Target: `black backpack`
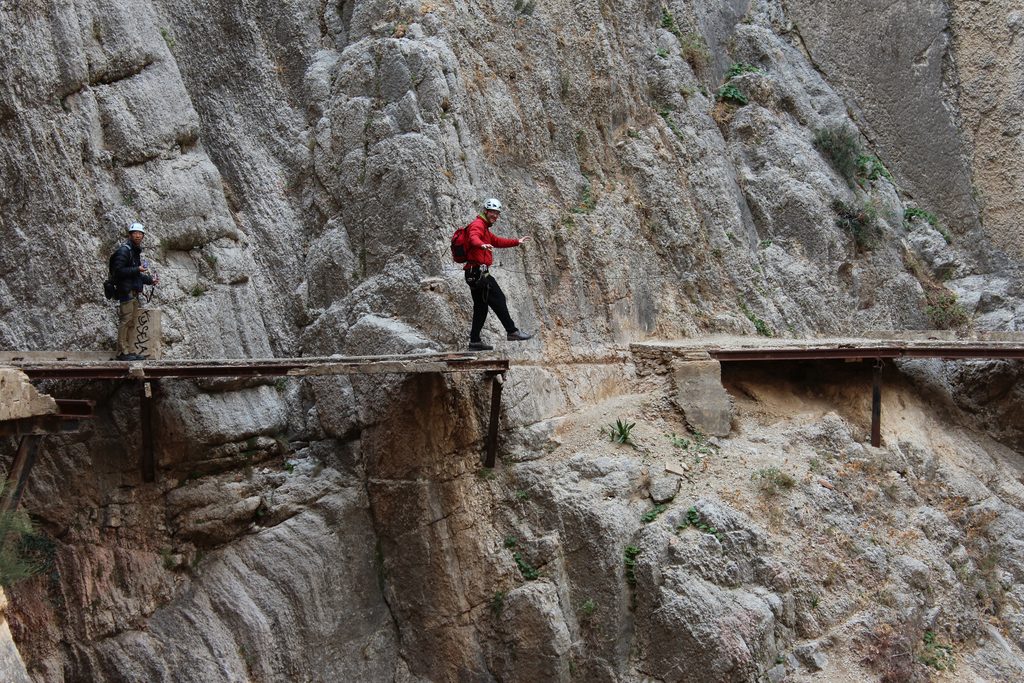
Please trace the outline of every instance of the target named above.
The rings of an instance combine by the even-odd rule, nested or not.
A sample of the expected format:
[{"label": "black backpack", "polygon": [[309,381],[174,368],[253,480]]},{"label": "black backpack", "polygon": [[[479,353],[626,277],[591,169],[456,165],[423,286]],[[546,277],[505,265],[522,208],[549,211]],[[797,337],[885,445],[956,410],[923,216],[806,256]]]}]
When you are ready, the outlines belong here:
[{"label": "black backpack", "polygon": [[118,298],[117,286],[114,280],[113,266],[114,264],[114,257],[119,253],[121,249],[127,247],[127,244],[120,244],[110,256],[108,260],[108,277],[103,283],[103,288],[104,298],[112,300]]}]

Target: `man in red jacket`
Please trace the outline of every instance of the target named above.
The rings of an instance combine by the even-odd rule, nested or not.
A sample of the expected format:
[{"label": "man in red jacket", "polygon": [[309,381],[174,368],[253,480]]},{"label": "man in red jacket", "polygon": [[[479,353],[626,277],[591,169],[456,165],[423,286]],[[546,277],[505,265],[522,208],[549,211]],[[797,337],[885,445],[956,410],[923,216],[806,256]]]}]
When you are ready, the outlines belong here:
[{"label": "man in red jacket", "polygon": [[534,335],[523,332],[517,328],[508,311],[505,295],[489,272],[493,259],[493,249],[515,247],[527,241],[530,236],[523,236],[516,239],[503,238],[493,234],[490,229],[500,217],[501,203],[492,197],[484,202],[484,213],[471,222],[466,231],[467,262],[464,268],[465,279],[470,288],[474,305],[469,347],[473,351],[493,350],[492,346],[483,342],[480,336],[489,308],[494,310],[505,329],[508,341],[521,341],[529,339]]}]

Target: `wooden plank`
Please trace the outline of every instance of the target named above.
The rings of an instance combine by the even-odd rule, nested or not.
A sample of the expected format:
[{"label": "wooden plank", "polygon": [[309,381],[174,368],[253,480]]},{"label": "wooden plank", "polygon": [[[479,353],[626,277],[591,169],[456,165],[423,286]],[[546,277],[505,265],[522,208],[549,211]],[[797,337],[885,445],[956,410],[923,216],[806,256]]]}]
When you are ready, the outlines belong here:
[{"label": "wooden plank", "polygon": [[0,351],[0,363],[22,362],[69,361],[89,362],[94,361],[108,361],[112,359],[113,354],[109,352],[69,351]]}]

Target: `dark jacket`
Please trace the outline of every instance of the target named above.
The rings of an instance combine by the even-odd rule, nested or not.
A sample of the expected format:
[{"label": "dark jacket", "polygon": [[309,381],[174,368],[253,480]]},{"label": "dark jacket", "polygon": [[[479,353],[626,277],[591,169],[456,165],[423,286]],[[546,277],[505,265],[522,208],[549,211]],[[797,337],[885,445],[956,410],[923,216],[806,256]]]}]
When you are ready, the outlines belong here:
[{"label": "dark jacket", "polygon": [[118,297],[123,300],[127,300],[133,292],[141,292],[144,285],[152,285],[151,275],[139,273],[139,269],[141,265],[141,247],[137,247],[127,241],[119,246],[112,258],[111,265],[111,274],[117,288]]},{"label": "dark jacket", "polygon": [[489,230],[490,226],[485,217],[479,216],[467,226],[467,265],[463,268],[468,269],[478,265],[493,265],[493,252],[484,249],[483,245],[490,244],[499,248],[515,247],[521,243],[518,239],[503,238],[495,235]]}]

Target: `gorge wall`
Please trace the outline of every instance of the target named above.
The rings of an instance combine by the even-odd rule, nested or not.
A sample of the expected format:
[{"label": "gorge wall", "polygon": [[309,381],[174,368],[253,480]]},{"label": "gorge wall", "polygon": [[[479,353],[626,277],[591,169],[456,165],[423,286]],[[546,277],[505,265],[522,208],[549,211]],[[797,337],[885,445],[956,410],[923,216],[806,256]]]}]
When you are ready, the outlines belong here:
[{"label": "gorge wall", "polygon": [[[1024,645],[1017,436],[999,431],[1021,406],[1014,365],[912,366],[893,409],[933,428],[889,433],[885,450],[864,449],[857,400],[835,387],[832,409],[808,394],[797,407],[772,393],[770,381],[732,384],[742,414],[707,475],[651,525],[640,520],[665,487],[654,443],[685,429],[666,375],[623,358],[605,364],[609,344],[714,334],[801,336],[934,327],[937,291],[950,293],[974,330],[1015,331],[1024,319],[1020,286],[1022,19],[1013,2],[814,3],[802,0],[728,2],[235,0],[204,6],[173,0],[0,0],[0,350],[112,349],[116,322],[99,295],[107,255],[129,222],[141,219],[161,280],[165,356],[176,358],[400,353],[464,347],[470,301],[459,270],[448,261],[448,238],[493,194],[505,204],[499,232],[532,235],[531,243],[499,254],[499,278],[520,327],[540,334],[516,352],[527,364],[510,371],[499,475],[477,472],[487,393],[474,377],[167,382],[158,398],[159,481],[144,485],[136,469],[138,405],[133,386],[54,383],[43,390],[97,400],[97,424],[83,436],[47,439],[24,504],[35,520],[40,576],[10,589],[6,616],[33,680],[754,680],[763,675],[924,676],[904,633],[929,631],[956,643],[963,668],[985,678],[1013,680]],[[814,144],[818,131],[846,125],[889,174],[848,180]],[[749,471],[787,459],[806,478],[776,516],[750,489]],[[643,456],[581,436],[632,412],[639,415]],[[872,213],[878,234],[869,246],[837,222],[836,201]],[[850,557],[849,571],[835,569],[814,547]],[[946,421],[927,423],[928,403],[942,403]],[[747,105],[716,96],[725,84],[737,88]],[[931,212],[936,222],[906,216],[907,208]]]}]

